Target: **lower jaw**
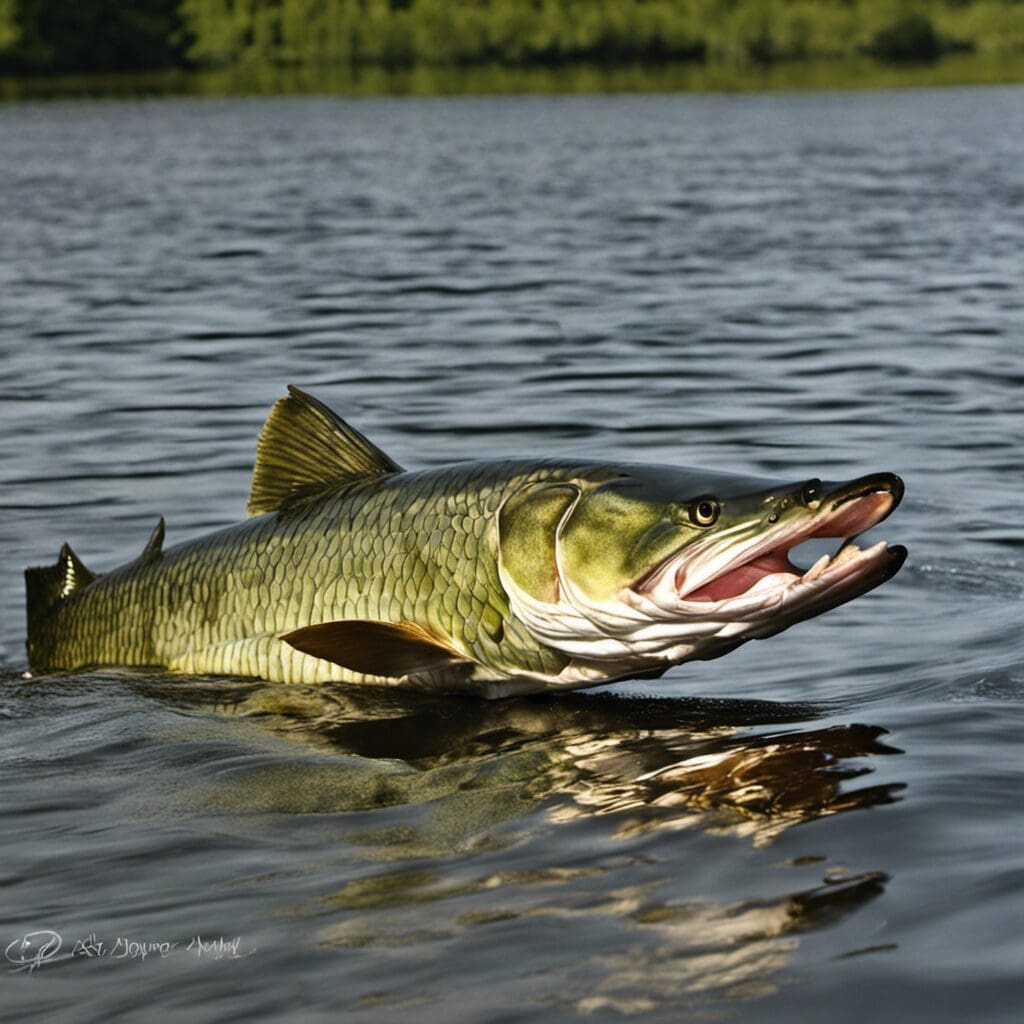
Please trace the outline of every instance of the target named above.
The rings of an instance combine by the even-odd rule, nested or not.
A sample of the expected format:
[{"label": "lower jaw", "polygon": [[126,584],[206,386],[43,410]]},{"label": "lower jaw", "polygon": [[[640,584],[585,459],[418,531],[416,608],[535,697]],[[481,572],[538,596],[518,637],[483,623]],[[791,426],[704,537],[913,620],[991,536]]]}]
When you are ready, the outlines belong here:
[{"label": "lower jaw", "polygon": [[[864,550],[847,541],[834,557],[824,556],[805,572],[789,562],[787,551],[776,550],[734,569],[690,592],[679,597],[685,603],[717,603],[782,592],[798,584],[812,585],[821,581],[827,587],[846,581],[856,586],[856,577],[868,578],[880,573],[885,580],[892,574],[884,571],[886,567],[895,563],[894,572],[899,568],[905,556],[905,549],[897,548],[890,549],[884,541]],[[837,576],[832,582],[827,582],[831,576]]]},{"label": "lower jaw", "polygon": [[714,582],[677,599],[675,613],[692,620],[708,617],[736,622],[757,620],[762,616],[777,616],[788,624],[815,616],[868,592],[895,575],[905,559],[906,549],[899,547],[889,549],[883,541],[864,552],[852,547],[841,561],[832,560],[826,565],[823,559],[806,573],[784,571],[764,574],[746,590],[732,596],[716,598],[702,595],[713,588]]}]

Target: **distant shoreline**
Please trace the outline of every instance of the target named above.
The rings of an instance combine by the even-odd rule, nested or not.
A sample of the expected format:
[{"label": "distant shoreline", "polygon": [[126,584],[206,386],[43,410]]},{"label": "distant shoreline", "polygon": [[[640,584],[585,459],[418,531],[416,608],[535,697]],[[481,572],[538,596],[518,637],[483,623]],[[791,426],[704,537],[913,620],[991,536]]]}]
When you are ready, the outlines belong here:
[{"label": "distant shoreline", "polygon": [[292,68],[255,65],[212,71],[175,71],[74,75],[0,76],[0,101],[77,98],[129,98],[169,96],[337,95],[342,96],[412,96],[677,92],[682,93],[888,89],[966,85],[1007,85],[1024,83],[1024,59],[1019,55],[954,54],[927,64],[886,64],[867,58],[782,61],[764,65],[732,67],[683,61],[648,64],[599,64],[580,62],[548,67],[512,67],[500,65],[457,67],[426,65],[406,68],[305,66]]}]

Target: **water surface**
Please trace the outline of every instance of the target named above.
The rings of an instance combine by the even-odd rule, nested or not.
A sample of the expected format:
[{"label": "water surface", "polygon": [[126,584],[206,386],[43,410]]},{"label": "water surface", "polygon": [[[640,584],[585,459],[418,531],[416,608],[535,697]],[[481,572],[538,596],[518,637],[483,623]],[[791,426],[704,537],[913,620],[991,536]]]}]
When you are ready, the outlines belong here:
[{"label": "water surface", "polygon": [[[1024,878],[1021,458],[1024,321],[1024,91],[1012,88],[856,94],[388,100],[316,98],[47,103],[0,106],[0,343],[4,368],[0,408],[0,623],[4,949],[32,932],[59,932],[63,948],[33,971],[1,970],[4,1003],[17,1013],[110,1022],[159,1013],[164,1020],[703,1020],[952,1022],[1014,1019],[1024,997]],[[907,480],[905,505],[877,533],[911,548],[906,568],[880,591],[780,636],[651,680],[566,697],[490,703],[114,671],[24,679],[22,567],[51,561],[64,540],[96,571],[136,556],[162,513],[171,543],[242,517],[258,426],[289,381],[318,393],[408,467],[499,455],[570,455],[699,464],[798,479],[894,470]],[[129,958],[119,940],[178,945]]]}]

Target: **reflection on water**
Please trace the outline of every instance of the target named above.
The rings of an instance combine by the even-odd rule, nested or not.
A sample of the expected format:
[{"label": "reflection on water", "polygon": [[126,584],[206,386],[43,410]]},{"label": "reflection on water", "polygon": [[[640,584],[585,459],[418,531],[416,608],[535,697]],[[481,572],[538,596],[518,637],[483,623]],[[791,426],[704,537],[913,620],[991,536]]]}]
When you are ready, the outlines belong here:
[{"label": "reflection on water", "polygon": [[[902,785],[852,783],[873,771],[869,758],[901,753],[881,740],[884,728],[858,724],[818,727],[815,706],[754,701],[634,699],[604,694],[485,703],[340,687],[291,687],[208,679],[189,683],[159,676],[132,682],[146,694],[179,709],[251,721],[295,746],[296,753],[233,764],[187,797],[184,806],[234,815],[340,816],[339,844],[367,859],[371,870],[331,888],[326,877],[277,914],[312,924],[314,943],[323,950],[388,954],[397,973],[462,945],[539,943],[541,971],[522,980],[534,1001],[554,1012],[630,1014],[686,1005],[698,996],[748,999],[774,991],[802,933],[834,923],[884,892],[885,872],[822,868],[822,884],[782,895],[725,901],[665,892],[674,872],[646,842],[654,833],[687,829],[768,846],[784,829],[815,818],[894,801]],[[574,827],[584,827],[599,858],[516,868],[516,850],[557,828],[570,835]],[[358,1008],[396,1008],[437,1002],[433,986],[397,983],[361,995]],[[570,964],[550,961],[546,945],[582,932],[618,934],[617,942],[582,940]],[[400,823],[375,827],[369,818],[400,809]]]},{"label": "reflection on water", "polygon": [[342,763],[297,761],[243,768],[209,794],[221,807],[287,813],[325,813],[432,802],[471,793],[476,814],[456,814],[473,832],[548,800],[551,821],[615,813],[619,835],[653,828],[691,826],[736,832],[761,845],[789,825],[845,810],[892,802],[902,786],[894,783],[851,787],[842,784],[873,771],[861,758],[901,752],[879,740],[884,728],[859,724],[804,729],[744,730],[817,717],[813,706],[753,701],[634,699],[606,695],[481,703],[404,695],[387,690],[242,684],[245,691],[213,681],[178,689],[171,681],[164,691],[169,699],[199,701],[222,712],[258,718],[269,730],[322,752],[347,755]]},{"label": "reflection on water", "polygon": [[[262,926],[288,937],[278,954],[269,939],[237,925],[261,957],[260,970],[294,971],[290,957],[319,956],[337,976],[339,1012],[398,1013],[415,1006],[423,1020],[485,1019],[488,1006],[534,1006],[540,1019],[671,1012],[764,996],[787,985],[803,935],[846,920],[885,891],[890,863],[850,865],[831,860],[815,840],[780,854],[782,836],[804,822],[899,800],[900,783],[868,781],[878,759],[898,754],[877,725],[834,724],[833,705],[736,700],[638,698],[607,693],[481,703],[372,688],[283,686],[250,681],[107,671],[1,680],[5,712],[27,724],[27,742],[12,753],[22,766],[18,791],[37,792],[40,778],[72,778],[83,771],[91,788],[33,808],[95,826],[101,784],[106,832],[130,831],[139,864],[163,864],[178,909],[182,884],[210,894],[214,922],[233,921],[238,907],[257,907]],[[144,900],[134,928],[172,939],[195,922]],[[124,868],[115,844],[104,863],[115,893],[121,891]],[[879,951],[864,941],[844,944],[836,955]],[[78,862],[43,848],[63,873]]]},{"label": "reflection on water", "polygon": [[[629,1014],[678,1005],[694,995],[749,999],[773,992],[803,932],[833,924],[883,893],[887,877],[881,871],[831,877],[819,886],[773,899],[754,899],[722,904],[707,900],[668,900],[661,897],[657,884],[609,889],[605,872],[547,872],[524,877],[509,875],[483,877],[460,888],[442,888],[434,875],[412,873],[378,876],[364,884],[352,884],[322,902],[321,916],[339,918],[320,927],[317,939],[323,948],[383,950],[398,958],[411,947],[465,940],[487,942],[487,930],[500,926],[534,936],[547,930],[571,936],[585,930],[616,927],[627,932],[630,941],[623,952],[582,956],[567,969],[549,971],[543,983],[527,982],[537,1001],[587,1014],[606,1008]],[[437,902],[501,888],[503,906],[483,911],[447,910]],[[572,881],[576,885],[568,898],[558,887]],[[337,915],[340,907],[352,913]]]},{"label": "reflection on water", "polygon": [[883,892],[887,876],[877,872],[835,879],[819,887],[772,900],[745,901],[727,905],[704,903],[681,904],[658,901],[647,892],[623,892],[614,904],[576,910],[579,915],[616,913],[628,916],[651,945],[634,946],[629,951],[584,962],[572,976],[566,976],[563,996],[584,1014],[607,1008],[628,1014],[655,1010],[694,995],[720,994],[730,999],[747,999],[772,993],[778,983],[778,973],[786,964],[800,932],[833,923]]}]

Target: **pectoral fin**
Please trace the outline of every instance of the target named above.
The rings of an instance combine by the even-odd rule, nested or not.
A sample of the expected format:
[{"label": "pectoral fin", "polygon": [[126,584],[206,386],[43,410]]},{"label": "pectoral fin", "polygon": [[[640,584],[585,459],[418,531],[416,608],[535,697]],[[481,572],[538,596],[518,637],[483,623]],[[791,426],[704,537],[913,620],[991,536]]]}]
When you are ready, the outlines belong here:
[{"label": "pectoral fin", "polygon": [[459,666],[468,666],[473,663],[446,645],[421,626],[409,622],[389,623],[376,621],[342,620],[304,627],[279,638],[303,653],[326,660],[358,673],[397,678],[422,674]]}]

